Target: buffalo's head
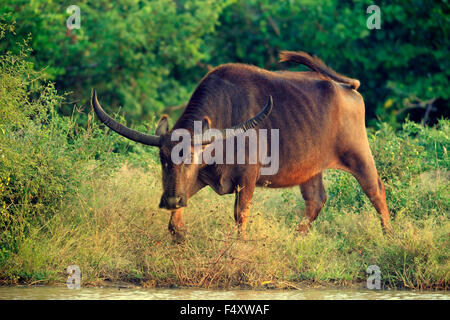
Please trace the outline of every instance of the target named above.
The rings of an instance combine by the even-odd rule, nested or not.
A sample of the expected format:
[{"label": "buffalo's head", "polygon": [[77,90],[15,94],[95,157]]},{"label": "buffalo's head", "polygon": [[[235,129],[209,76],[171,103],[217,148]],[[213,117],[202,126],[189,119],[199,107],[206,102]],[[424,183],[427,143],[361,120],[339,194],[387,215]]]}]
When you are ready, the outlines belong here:
[{"label": "buffalo's head", "polygon": [[[160,157],[162,168],[163,185],[164,191],[159,206],[169,210],[174,210],[182,207],[186,207],[188,198],[196,191],[199,170],[207,165],[201,161],[196,161],[193,159],[201,159],[201,153],[205,147],[213,142],[214,138],[203,134],[199,137],[194,135],[192,138],[190,148],[174,149],[179,143],[179,139],[173,139],[174,130],[169,130],[168,116],[163,116],[158,122],[155,135],[145,134],[129,128],[121,124],[109,116],[102,108],[97,99],[97,95],[95,90],[93,90],[91,102],[93,109],[101,121],[112,130],[131,140],[152,146],[157,146],[160,150]],[[233,130],[220,129],[220,136],[226,139],[244,132],[255,127],[269,115],[272,109],[273,104],[272,97],[270,96],[266,105],[257,115],[246,121],[230,128]],[[209,117],[205,116],[202,122],[202,131],[203,133],[210,128],[211,124]],[[191,161],[179,161],[180,158],[185,159],[189,158]],[[174,161],[173,154],[177,154],[177,160]]]}]

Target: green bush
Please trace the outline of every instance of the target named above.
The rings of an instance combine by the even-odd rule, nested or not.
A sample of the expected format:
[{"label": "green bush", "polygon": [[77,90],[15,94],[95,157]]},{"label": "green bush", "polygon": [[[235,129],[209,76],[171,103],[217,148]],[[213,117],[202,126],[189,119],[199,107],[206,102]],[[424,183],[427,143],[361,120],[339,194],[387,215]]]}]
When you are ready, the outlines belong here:
[{"label": "green bush", "polygon": [[[81,181],[91,174],[102,176],[109,173],[117,165],[116,158],[112,153],[118,136],[105,134],[93,120],[93,114],[90,115],[87,127],[81,127],[77,122],[77,116],[63,117],[56,112],[63,102],[63,97],[57,93],[52,83],[47,83],[40,80],[42,73],[34,70],[32,65],[28,60],[26,44],[22,44],[22,48],[19,54],[6,53],[0,57],[0,213],[0,246],[3,254],[17,249],[17,243],[29,234],[30,228],[38,226],[44,227],[51,217],[59,212],[62,203],[68,201],[77,191]],[[0,26],[3,31],[5,26]]]},{"label": "green bush", "polygon": [[[449,205],[448,189],[448,183],[449,177],[448,170],[450,166],[447,149],[450,143],[450,128],[448,120],[440,120],[436,127],[425,127],[416,123],[407,121],[403,124],[402,130],[396,131],[389,125],[381,122],[378,130],[369,130],[369,140],[379,174],[386,187],[386,194],[389,208],[394,217],[397,212],[406,212],[411,216],[422,218],[430,214],[444,214]],[[364,204],[371,205],[356,181],[351,175],[337,171],[331,171],[326,174],[327,190],[329,198],[328,205],[340,209],[350,209],[349,204],[353,204],[353,208],[358,208]]]}]

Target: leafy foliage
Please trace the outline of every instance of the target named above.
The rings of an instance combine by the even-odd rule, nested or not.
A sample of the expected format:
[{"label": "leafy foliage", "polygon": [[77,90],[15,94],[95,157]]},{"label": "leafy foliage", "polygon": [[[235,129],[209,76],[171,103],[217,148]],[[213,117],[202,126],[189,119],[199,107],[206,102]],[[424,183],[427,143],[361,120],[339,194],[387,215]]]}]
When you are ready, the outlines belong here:
[{"label": "leafy foliage", "polygon": [[81,29],[66,30],[66,20],[69,16],[65,10],[71,3],[67,1],[61,3],[45,1],[24,1],[8,0],[3,2],[0,11],[6,21],[10,22],[15,21],[17,26],[15,35],[8,35],[0,47],[4,50],[14,48],[18,38],[27,38],[31,32],[31,46],[33,50],[33,60],[38,69],[46,68],[44,72],[48,79],[54,80],[58,89],[70,90],[74,92],[71,98],[79,104],[85,104],[93,86],[102,94],[102,100],[112,105],[122,104],[126,112],[133,118],[143,117],[156,110],[161,110],[163,106],[176,104],[187,100],[192,89],[193,81],[184,84],[184,77],[175,76],[206,58],[204,50],[204,35],[212,32],[222,9],[229,1],[197,0],[189,0],[178,2],[170,0],[147,0],[143,1],[127,0],[112,2],[106,0],[84,1],[78,4],[81,10]]},{"label": "leafy foliage", "polygon": [[[366,22],[370,15],[365,11],[372,1],[304,0],[275,1],[267,0],[159,0],[81,1],[81,29],[67,30],[65,25],[69,1],[19,0],[4,0],[0,9],[0,18],[9,23],[16,21],[16,35],[7,35],[0,45],[0,50],[18,51],[17,40],[30,38],[33,62],[38,69],[44,69],[45,78],[55,81],[56,88],[72,92],[69,99],[79,106],[86,105],[92,86],[98,90],[106,107],[122,107],[130,119],[141,122],[149,116],[162,111],[172,112],[169,106],[176,106],[186,103],[195,86],[209,68],[225,62],[242,62],[275,69],[284,68],[276,63],[278,50],[301,50],[315,54],[339,72],[361,80],[361,91],[365,98],[369,125],[375,125],[377,118],[397,126],[408,114],[412,119],[429,121],[449,114],[449,89],[450,7],[448,1],[382,1],[378,3],[381,11],[381,29],[368,30]],[[70,106],[64,105],[62,112],[67,115],[71,112]]]},{"label": "leafy foliage", "polygon": [[[117,137],[107,135],[96,125],[92,121],[92,114],[86,129],[78,125],[75,117],[62,117],[54,110],[61,104],[63,97],[57,94],[53,84],[40,81],[41,73],[34,71],[31,63],[26,61],[28,48],[24,45],[22,51],[17,55],[8,53],[0,57],[0,202],[0,244],[12,250],[21,239],[26,236],[32,225],[45,225],[45,221],[58,212],[60,205],[77,192],[79,185],[83,178],[91,174],[105,175],[114,165],[115,157],[111,155]],[[101,168],[95,164],[94,159],[101,163]]]}]

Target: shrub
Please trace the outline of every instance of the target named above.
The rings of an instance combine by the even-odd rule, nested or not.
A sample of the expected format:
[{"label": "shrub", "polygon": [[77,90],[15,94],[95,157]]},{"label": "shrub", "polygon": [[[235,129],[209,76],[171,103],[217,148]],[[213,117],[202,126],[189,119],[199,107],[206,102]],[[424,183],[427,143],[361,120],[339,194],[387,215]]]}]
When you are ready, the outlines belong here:
[{"label": "shrub", "polygon": [[[91,113],[86,127],[78,126],[76,113],[71,117],[60,117],[56,111],[63,101],[63,96],[58,94],[52,83],[47,83],[40,80],[41,72],[34,70],[32,64],[27,61],[28,49],[26,41],[17,55],[8,52],[0,57],[0,213],[0,261],[6,258],[10,251],[17,251],[17,244],[28,234],[30,229],[36,226],[45,227],[46,223],[60,210],[62,203],[68,201],[72,195],[76,194],[81,181],[90,175],[107,175],[115,165],[115,161],[118,155],[112,153],[117,137],[108,135],[93,122]],[[6,26],[1,25],[0,29],[4,31]]]}]

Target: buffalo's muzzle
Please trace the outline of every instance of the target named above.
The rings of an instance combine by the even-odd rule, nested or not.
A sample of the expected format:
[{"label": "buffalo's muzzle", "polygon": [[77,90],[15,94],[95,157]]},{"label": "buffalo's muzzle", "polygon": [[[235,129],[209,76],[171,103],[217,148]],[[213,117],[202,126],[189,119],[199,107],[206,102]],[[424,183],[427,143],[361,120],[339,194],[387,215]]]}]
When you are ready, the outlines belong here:
[{"label": "buffalo's muzzle", "polygon": [[183,196],[173,196],[169,197],[163,196],[159,205],[160,208],[164,208],[170,210],[178,209],[184,207],[186,207],[187,202],[185,197]]}]

